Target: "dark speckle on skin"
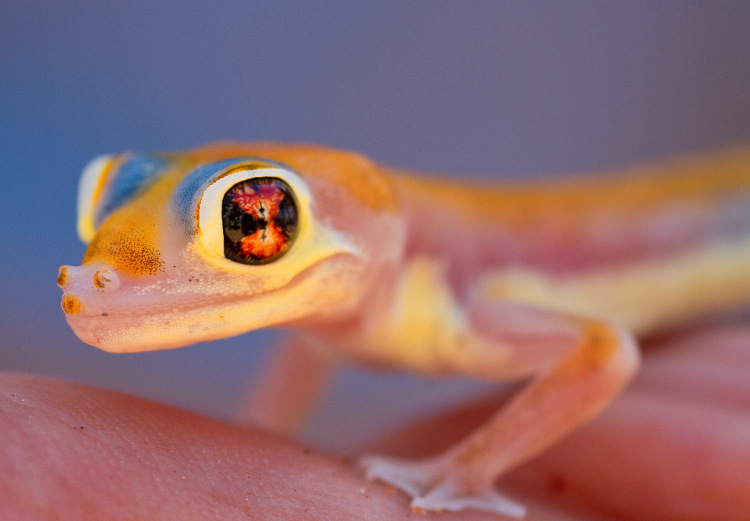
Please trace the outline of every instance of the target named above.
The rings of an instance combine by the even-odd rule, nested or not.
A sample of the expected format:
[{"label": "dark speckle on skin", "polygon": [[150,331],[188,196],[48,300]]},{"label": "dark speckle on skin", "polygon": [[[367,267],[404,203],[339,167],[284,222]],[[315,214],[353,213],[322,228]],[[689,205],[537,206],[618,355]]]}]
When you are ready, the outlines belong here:
[{"label": "dark speckle on skin", "polygon": [[102,261],[127,273],[134,275],[153,275],[164,270],[164,265],[158,250],[153,246],[150,235],[142,230],[138,230],[128,233],[121,233],[97,234],[89,246],[83,258],[83,264],[95,259]]}]

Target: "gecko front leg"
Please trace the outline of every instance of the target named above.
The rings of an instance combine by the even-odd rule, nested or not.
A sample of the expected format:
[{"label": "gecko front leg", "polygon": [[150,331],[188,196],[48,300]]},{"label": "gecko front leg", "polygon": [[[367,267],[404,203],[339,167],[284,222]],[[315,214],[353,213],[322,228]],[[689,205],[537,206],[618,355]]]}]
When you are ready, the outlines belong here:
[{"label": "gecko front leg", "polygon": [[[475,299],[463,310],[456,307],[455,301],[450,315],[445,315],[446,306],[435,307],[433,331],[438,330],[437,323],[452,323],[456,334],[454,351],[434,339],[434,366],[446,370],[451,366],[460,368],[461,373],[488,378],[494,375],[499,379],[532,372],[535,376],[511,401],[484,425],[444,453],[422,461],[408,461],[370,455],[361,460],[368,477],[381,480],[402,490],[413,497],[412,506],[426,510],[457,510],[472,508],[519,517],[524,515],[525,509],[494,490],[494,481],[501,475],[536,455],[601,410],[616,397],[631,378],[639,363],[638,347],[630,334],[604,322],[568,316],[500,300]],[[430,273],[438,287],[448,288],[439,270],[419,260],[408,269],[420,271],[409,276],[425,277],[425,270]]]},{"label": "gecko front leg", "polygon": [[335,362],[330,356],[326,356],[308,340],[296,333],[282,339],[272,352],[272,358],[252,386],[247,398],[242,404],[237,418],[241,423],[263,428],[272,432],[287,434],[296,431],[326,393],[328,385],[335,371]]}]

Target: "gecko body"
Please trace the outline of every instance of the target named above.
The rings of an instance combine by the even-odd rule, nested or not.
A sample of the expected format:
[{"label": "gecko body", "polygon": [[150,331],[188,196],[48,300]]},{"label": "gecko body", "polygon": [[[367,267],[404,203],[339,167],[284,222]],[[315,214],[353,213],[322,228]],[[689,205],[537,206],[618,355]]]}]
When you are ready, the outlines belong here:
[{"label": "gecko body", "polygon": [[423,461],[402,461],[373,455],[362,460],[369,476],[389,483],[412,495],[414,507],[433,510],[475,508],[521,517],[525,509],[493,489],[494,479],[535,455],[604,408],[618,395],[637,369],[639,358],[635,337],[750,303],[750,149],[744,148],[648,165],[597,178],[579,178],[562,182],[495,185],[454,181],[385,167],[358,154],[309,145],[225,143],[178,153],[106,156],[94,160],[84,172],[79,191],[78,233],[88,246],[81,266],[62,266],[57,281],[64,291],[62,306],[71,327],[83,341],[112,352],[173,348],[265,327],[286,327],[294,331],[267,374],[267,387],[249,411],[259,423],[278,430],[286,429],[309,403],[334,357],[437,375],[466,375],[489,380],[528,378],[526,386],[485,425],[444,453]]}]

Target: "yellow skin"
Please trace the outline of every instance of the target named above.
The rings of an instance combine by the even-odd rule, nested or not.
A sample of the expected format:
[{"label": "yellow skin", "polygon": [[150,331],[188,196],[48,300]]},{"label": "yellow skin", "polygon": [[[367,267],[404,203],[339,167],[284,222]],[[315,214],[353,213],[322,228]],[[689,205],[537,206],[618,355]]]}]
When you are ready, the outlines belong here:
[{"label": "yellow skin", "polygon": [[[432,510],[474,508],[520,517],[525,510],[493,489],[495,478],[534,456],[604,408],[618,395],[637,369],[639,356],[634,334],[642,335],[750,302],[750,148],[737,149],[561,183],[496,186],[441,180],[384,167],[353,153],[306,145],[256,144],[218,144],[186,152],[144,156],[123,155],[96,159],[83,174],[79,196],[79,235],[89,245],[81,267],[63,266],[57,281],[64,291],[62,305],[69,323],[80,339],[108,351],[125,352],[178,347],[265,327],[290,327],[295,333],[282,348],[246,414],[258,424],[286,431],[311,402],[333,359],[343,358],[432,374],[461,374],[489,380],[528,378],[526,386],[485,425],[446,452],[424,461],[402,461],[374,456],[361,459],[369,476],[396,486],[412,496],[414,507]],[[221,199],[235,183],[260,177],[282,179],[294,194],[299,219],[287,252],[262,264],[248,265],[225,258]]]}]

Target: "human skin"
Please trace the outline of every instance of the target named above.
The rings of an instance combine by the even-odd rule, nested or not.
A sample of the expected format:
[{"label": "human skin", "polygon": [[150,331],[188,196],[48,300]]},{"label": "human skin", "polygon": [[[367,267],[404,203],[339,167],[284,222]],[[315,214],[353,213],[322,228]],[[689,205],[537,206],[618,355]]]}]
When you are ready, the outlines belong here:
[{"label": "human skin", "polygon": [[[0,374],[0,518],[5,520],[194,519],[260,519],[392,520],[422,518],[409,509],[407,497],[378,483],[367,482],[351,460],[330,456],[267,433],[234,426],[120,393],[31,376]],[[536,459],[512,472],[500,481],[500,488],[529,507],[528,520],[652,520],[746,520],[750,503],[750,327],[745,322],[708,326],[653,340],[646,347],[645,365],[634,383],[609,410]],[[486,419],[498,406],[497,398],[404,429],[367,447],[367,451],[375,450],[403,456],[423,456],[442,449]],[[457,513],[428,513],[424,517],[445,520],[498,520],[498,516],[469,510]]]}]

